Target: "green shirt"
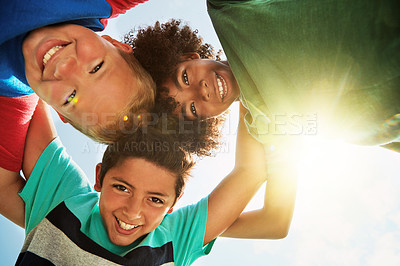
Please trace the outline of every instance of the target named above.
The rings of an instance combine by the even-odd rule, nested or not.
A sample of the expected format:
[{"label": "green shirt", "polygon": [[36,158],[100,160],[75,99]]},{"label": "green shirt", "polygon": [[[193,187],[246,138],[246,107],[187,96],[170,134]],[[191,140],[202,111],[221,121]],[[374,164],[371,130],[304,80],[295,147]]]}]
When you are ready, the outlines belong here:
[{"label": "green shirt", "polygon": [[373,145],[393,141],[399,138],[400,134],[400,114],[400,21],[398,1],[377,1],[355,0],[351,1],[305,0],[268,1],[266,0],[238,1],[208,0],[208,11],[216,31],[241,90],[240,100],[250,110],[245,118],[250,132],[262,143],[277,143],[281,140],[292,142],[303,135],[317,135],[330,138],[338,138],[356,143]]},{"label": "green shirt", "polygon": [[198,203],[180,208],[170,214],[166,215],[160,225],[150,233],[127,246],[117,246],[111,242],[102,221],[99,209],[99,194],[93,190],[84,173],[68,155],[59,138],[55,138],[42,153],[34,168],[30,177],[20,194],[25,203],[25,220],[26,238],[18,262],[23,261],[23,265],[31,263],[37,265],[49,261],[57,265],[156,265],[166,263],[174,263],[178,265],[191,265],[197,258],[210,253],[214,240],[203,246],[208,210],[208,197],[201,199]]}]

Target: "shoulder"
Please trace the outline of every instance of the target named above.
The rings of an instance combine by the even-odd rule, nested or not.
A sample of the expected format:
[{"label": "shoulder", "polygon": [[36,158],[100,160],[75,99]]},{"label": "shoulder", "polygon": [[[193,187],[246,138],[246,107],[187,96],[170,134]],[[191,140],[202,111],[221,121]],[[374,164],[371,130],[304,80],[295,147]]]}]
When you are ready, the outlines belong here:
[{"label": "shoulder", "polygon": [[170,214],[166,215],[166,216],[162,222],[167,224],[171,221],[178,220],[183,223],[187,224],[197,220],[207,219],[208,203],[208,196],[201,199],[201,200],[196,203],[185,206],[177,209]]},{"label": "shoulder", "polygon": [[119,14],[123,14],[127,12],[126,11],[136,6],[141,3],[147,2],[149,0],[133,0],[135,1],[129,0],[107,0],[107,1],[110,5],[112,9],[112,13],[110,18],[112,18],[118,16]]}]

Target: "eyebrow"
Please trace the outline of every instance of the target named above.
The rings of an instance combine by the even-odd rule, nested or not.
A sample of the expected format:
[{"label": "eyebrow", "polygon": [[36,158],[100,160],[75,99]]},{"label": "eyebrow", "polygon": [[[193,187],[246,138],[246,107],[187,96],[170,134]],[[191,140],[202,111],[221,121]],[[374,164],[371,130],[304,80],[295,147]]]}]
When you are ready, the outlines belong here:
[{"label": "eyebrow", "polygon": [[[127,186],[134,190],[136,189],[136,188],[121,178],[119,177],[113,177],[113,179],[122,183],[123,183]],[[169,197],[168,195],[161,192],[158,192],[146,191],[147,194],[156,195],[164,197]]]}]

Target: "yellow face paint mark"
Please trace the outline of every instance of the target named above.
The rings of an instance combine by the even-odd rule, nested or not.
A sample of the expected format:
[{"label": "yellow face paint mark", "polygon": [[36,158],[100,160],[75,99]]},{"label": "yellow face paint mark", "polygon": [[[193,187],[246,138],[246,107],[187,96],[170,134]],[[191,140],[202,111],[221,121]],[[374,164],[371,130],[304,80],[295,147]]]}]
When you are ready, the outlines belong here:
[{"label": "yellow face paint mark", "polygon": [[75,104],[78,102],[78,99],[79,98],[75,97],[75,93],[71,94],[66,100],[66,102],[70,103]]}]

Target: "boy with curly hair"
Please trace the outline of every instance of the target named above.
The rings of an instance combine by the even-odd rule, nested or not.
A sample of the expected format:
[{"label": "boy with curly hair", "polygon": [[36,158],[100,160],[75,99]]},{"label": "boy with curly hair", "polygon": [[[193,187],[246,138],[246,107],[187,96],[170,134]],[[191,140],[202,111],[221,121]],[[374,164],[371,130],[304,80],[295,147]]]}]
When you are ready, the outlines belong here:
[{"label": "boy with curly hair", "polygon": [[219,59],[211,45],[207,43],[203,43],[196,30],[192,30],[189,26],[183,24],[177,20],[172,20],[162,24],[158,22],[154,25],[134,31],[133,30],[124,36],[124,42],[128,44],[133,48],[135,57],[152,77],[157,86],[156,102],[152,111],[152,115],[161,118],[168,115],[168,120],[164,123],[171,128],[171,132],[175,132],[178,139],[182,142],[187,143],[186,148],[189,152],[194,153],[200,156],[210,156],[220,143],[220,131],[225,119],[225,115],[216,116],[205,120],[195,120],[189,119],[185,116],[182,116],[183,121],[174,120],[174,113],[177,108],[179,103],[169,96],[169,90],[160,84],[176,73],[176,66],[182,62],[182,56],[187,53],[197,52],[202,59]]},{"label": "boy with curly hair", "polygon": [[[207,60],[200,53],[201,40],[195,31],[182,27],[175,21],[141,30],[135,42],[138,47],[135,53],[142,64],[154,78],[160,91],[158,98],[169,103],[169,110],[186,120],[206,121],[224,112],[231,103],[239,99],[249,111],[246,117],[246,123],[251,134],[261,142],[290,154],[302,146],[301,136],[317,134],[326,138],[341,139],[352,143],[364,145],[398,145],[400,118],[399,104],[400,92],[398,83],[400,23],[397,15],[398,1],[356,1],[349,6],[343,0],[313,3],[309,1],[288,1],[273,3],[266,1],[231,1],[209,0],[208,11],[229,62],[214,62]],[[158,38],[163,44],[155,44],[152,48],[166,58],[154,54],[145,58],[139,54],[149,55],[144,46],[139,45]],[[168,45],[175,47],[158,51],[156,45]],[[161,65],[161,69],[171,69],[162,73],[153,70]]]},{"label": "boy with curly hair", "polygon": [[[265,1],[239,1],[207,0],[208,12],[239,86],[241,95],[240,99],[249,110],[247,121],[248,127],[252,134],[261,141],[270,145],[277,145],[281,142],[297,142],[296,135],[318,134],[323,137],[343,140],[360,145],[382,145],[399,141],[400,113],[400,78],[400,19],[397,14],[400,8],[399,2],[394,0],[356,1],[349,2],[341,0],[316,2],[307,0],[275,2]],[[307,131],[306,124],[309,117],[317,124],[315,130]]]}]

